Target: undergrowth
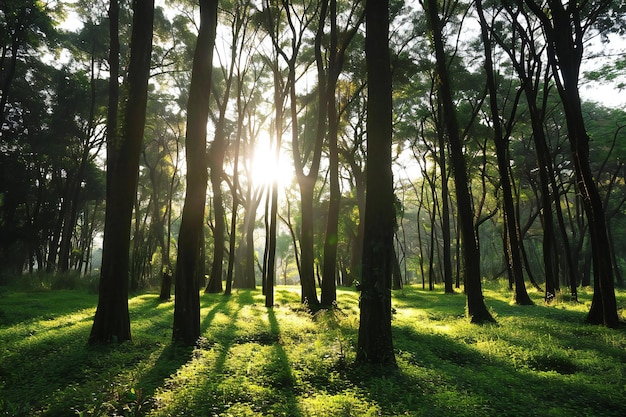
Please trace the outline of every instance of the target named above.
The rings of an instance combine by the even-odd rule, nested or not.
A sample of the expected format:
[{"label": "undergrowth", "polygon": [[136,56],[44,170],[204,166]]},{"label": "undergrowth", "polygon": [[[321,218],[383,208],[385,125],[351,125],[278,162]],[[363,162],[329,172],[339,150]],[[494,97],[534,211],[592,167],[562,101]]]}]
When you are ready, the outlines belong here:
[{"label": "undergrowth", "polygon": [[[495,285],[484,290],[486,302],[498,323],[480,326],[469,323],[464,314],[465,300],[463,293],[452,294],[409,287],[394,292],[393,334],[398,370],[354,367],[358,331],[358,293],[348,289],[339,289],[337,308],[312,312],[302,307],[296,287],[277,287],[274,307],[268,310],[259,291],[239,290],[231,296],[201,295],[202,335],[194,348],[171,343],[173,301],[161,302],[157,294],[145,293],[129,299],[133,341],[121,345],[93,347],[86,345],[98,296],[83,290],[56,290],[20,291],[4,288],[0,296],[0,416],[348,416],[626,416],[626,335],[624,329],[616,330],[585,324],[591,294],[581,290],[580,304],[561,299],[549,306],[542,304],[541,294],[530,291],[536,305],[523,307],[510,304],[511,294]],[[617,297],[623,319],[626,294],[618,292]]]}]

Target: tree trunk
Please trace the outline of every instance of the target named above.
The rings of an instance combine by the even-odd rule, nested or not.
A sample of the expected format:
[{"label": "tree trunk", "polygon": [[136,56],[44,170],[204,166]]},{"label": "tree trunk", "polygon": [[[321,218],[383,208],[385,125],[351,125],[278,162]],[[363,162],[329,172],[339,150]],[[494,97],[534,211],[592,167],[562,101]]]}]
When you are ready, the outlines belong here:
[{"label": "tree trunk", "polygon": [[[559,0],[549,0],[550,16],[534,0],[526,0],[526,3],[542,22],[547,43],[548,57],[555,76],[557,88],[563,105],[579,192],[582,198],[583,205],[588,222],[592,251],[594,271],[594,294],[587,321],[591,323],[617,327],[619,323],[614,288],[614,274],[610,256],[612,249],[608,238],[604,207],[590,167],[589,158],[589,140],[584,121],[578,87],[579,73],[583,55],[583,38],[585,30],[590,22],[582,22],[580,5],[568,3],[567,7]],[[599,2],[597,12],[607,2]]]},{"label": "tree trunk", "polygon": [[211,172],[210,176],[213,194],[213,205],[215,214],[213,232],[214,247],[211,271],[205,293],[219,293],[223,291],[222,280],[223,264],[225,241],[225,212],[223,204],[223,199],[221,187],[223,168],[222,170],[223,156],[223,150],[218,150],[218,145],[214,143],[218,141],[217,136],[211,149],[210,153],[220,152],[222,155],[221,159],[212,155],[211,159]]},{"label": "tree trunk", "polygon": [[514,300],[517,305],[532,305],[533,303],[526,290],[523,274],[520,237],[518,233],[517,220],[509,174],[508,138],[504,135],[500,117],[497,96],[497,88],[492,58],[491,39],[488,34],[487,24],[482,7],[482,0],[477,0],[476,5],[481,25],[481,33],[484,46],[485,56],[484,66],[486,71],[487,83],[490,99],[490,106],[494,131],[494,140],[502,190],[505,230],[505,256],[508,268],[515,286]]},{"label": "tree trunk", "polygon": [[[239,117],[235,147],[235,156],[233,172],[233,183],[231,192],[232,196],[232,207],[229,242],[229,253],[225,289],[225,295],[231,295],[233,283],[233,272],[235,264],[236,238],[237,212],[239,204],[238,187],[239,189],[239,176],[238,172],[239,166],[239,154],[241,135],[242,121]],[[241,107],[239,104],[238,108],[241,113]]]},{"label": "tree trunk", "polygon": [[210,167],[210,178],[212,186],[215,221],[213,230],[214,242],[214,248],[212,266],[208,284],[205,290],[206,293],[220,293],[223,289],[222,283],[223,275],[223,265],[225,246],[225,233],[226,229],[225,212],[221,185],[224,174],[223,166],[226,149],[226,134],[225,129],[227,105],[229,101],[236,55],[233,48],[231,58],[229,74],[226,80],[226,84],[219,111],[219,115],[215,130],[215,136],[209,153]]},{"label": "tree trunk", "polygon": [[203,275],[202,243],[204,239],[204,216],[207,182],[206,133],[211,85],[212,61],[217,25],[217,1],[200,0],[200,26],[194,56],[187,108],[186,157],[187,165],[187,186],[178,241],[178,253],[175,276],[175,299],[173,331],[173,340],[192,345],[196,342],[200,333],[199,277]]},{"label": "tree trunk", "polygon": [[[336,0],[331,0],[330,5],[330,22],[331,26],[329,59],[326,92],[326,103],[328,126],[329,176],[329,200],[328,213],[324,246],[323,266],[321,292],[321,305],[330,306],[336,302],[336,289],[338,230],[341,195],[339,181],[338,127],[338,116],[335,96],[337,81],[342,65],[338,55],[338,41],[336,15]],[[319,23],[323,29],[323,22]]]},{"label": "tree trunk", "polygon": [[367,181],[363,259],[360,305],[360,321],[356,359],[357,365],[376,364],[396,368],[391,329],[391,284],[393,264],[393,241],[395,221],[391,152],[392,140],[392,87],[388,37],[389,33],[389,0],[383,0],[377,2],[369,1],[366,5],[366,61],[368,78],[367,131]]},{"label": "tree trunk", "polygon": [[[147,100],[147,92],[152,44],[152,33],[154,10],[154,0],[136,0],[133,4],[133,18],[130,60],[128,70],[127,100],[123,112],[123,123],[119,140],[110,144],[115,147],[115,159],[109,162],[107,169],[107,204],[102,266],[99,290],[99,301],[89,339],[90,344],[98,343],[121,342],[131,339],[130,322],[128,308],[129,257],[131,222],[133,206],[136,196],[140,152],[143,139]],[[115,20],[117,3],[112,0],[110,12],[111,20]],[[118,36],[112,30],[112,39]],[[116,83],[118,79],[112,79],[110,83]]]},{"label": "tree trunk", "polygon": [[[269,226],[269,248],[267,262],[265,294],[265,306],[271,309],[274,305],[274,286],[276,282],[276,255],[277,233],[277,221],[278,199],[278,191],[277,180],[274,180],[271,189],[270,223]],[[277,146],[277,162],[278,160],[278,150],[280,146]]]},{"label": "tree trunk", "polygon": [[453,101],[442,35],[442,29],[438,13],[437,2],[433,0],[426,0],[424,4],[428,17],[431,35],[436,57],[436,66],[438,78],[438,89],[442,103],[444,120],[446,125],[450,147],[452,168],[454,175],[458,206],[458,210],[462,240],[463,258],[465,270],[465,288],[467,299],[467,313],[473,323],[495,322],[484,302],[481,288],[480,253],[474,226],[471,195],[468,187],[469,181],[456,115],[456,111]]},{"label": "tree trunk", "polygon": [[445,138],[443,132],[440,128],[438,131],[439,149],[439,163],[441,174],[441,199],[442,205],[441,214],[443,254],[444,292],[450,294],[454,292],[453,285],[451,247],[451,228],[449,208],[449,198],[448,173],[446,159],[446,147]]}]

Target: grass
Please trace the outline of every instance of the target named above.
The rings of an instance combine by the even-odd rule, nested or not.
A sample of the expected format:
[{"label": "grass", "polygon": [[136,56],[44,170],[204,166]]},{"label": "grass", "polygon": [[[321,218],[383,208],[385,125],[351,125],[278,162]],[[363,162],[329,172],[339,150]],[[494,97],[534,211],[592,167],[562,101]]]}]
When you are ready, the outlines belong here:
[{"label": "grass", "polygon": [[[173,302],[160,302],[157,294],[139,294],[129,300],[134,341],[116,346],[91,347],[86,344],[98,296],[79,290],[30,291],[2,290],[0,297],[0,415],[19,416],[417,416],[626,416],[626,332],[622,329],[615,330],[584,324],[591,297],[583,290],[579,304],[562,301],[548,307],[541,303],[542,294],[531,292],[536,306],[521,307],[510,304],[511,294],[494,285],[485,290],[485,298],[499,324],[480,326],[470,324],[464,316],[464,294],[447,295],[409,287],[394,293],[393,335],[399,369],[394,371],[353,367],[358,328],[358,292],[339,289],[337,309],[311,314],[301,307],[296,287],[277,287],[275,308],[267,309],[259,291],[237,291],[233,296],[201,295],[202,337],[193,349],[170,343]],[[618,303],[623,318],[626,293],[618,292]]]}]

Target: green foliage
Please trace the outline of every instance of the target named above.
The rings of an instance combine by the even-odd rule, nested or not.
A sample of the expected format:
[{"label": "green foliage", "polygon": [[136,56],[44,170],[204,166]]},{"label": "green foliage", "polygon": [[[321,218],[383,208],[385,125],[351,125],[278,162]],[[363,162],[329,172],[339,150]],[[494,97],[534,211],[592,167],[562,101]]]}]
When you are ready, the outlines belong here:
[{"label": "green foliage", "polygon": [[[275,308],[269,310],[263,307],[263,296],[255,291],[240,291],[230,297],[204,294],[201,299],[202,337],[193,349],[171,343],[172,302],[159,302],[157,294],[142,294],[129,301],[134,341],[110,347],[89,347],[86,342],[96,302],[96,296],[75,290],[20,292],[3,287],[0,308],[0,415],[23,416],[315,416],[386,416],[597,415],[618,416],[625,415],[626,336],[623,331],[584,324],[591,295],[581,290],[581,304],[558,301],[550,306],[541,305],[542,294],[530,291],[537,305],[521,307],[510,304],[510,296],[504,285],[489,284],[484,296],[498,314],[498,325],[474,326],[463,315],[465,297],[459,293],[451,295],[408,287],[394,294],[393,334],[399,370],[388,374],[376,368],[353,368],[358,324],[358,293],[350,290],[338,290],[338,307],[313,314],[301,308],[296,287],[277,287]],[[616,294],[621,311],[626,307],[626,293]]]}]

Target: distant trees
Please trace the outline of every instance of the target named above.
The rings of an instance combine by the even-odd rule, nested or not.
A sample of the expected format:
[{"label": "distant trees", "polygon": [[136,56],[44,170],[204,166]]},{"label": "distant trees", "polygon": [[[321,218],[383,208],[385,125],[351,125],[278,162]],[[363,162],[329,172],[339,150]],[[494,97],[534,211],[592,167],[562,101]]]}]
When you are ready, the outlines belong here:
[{"label": "distant trees", "polygon": [[87,253],[94,235],[92,216],[98,211],[97,202],[103,199],[103,177],[94,160],[93,151],[103,145],[102,123],[103,83],[98,82],[95,64],[99,59],[97,46],[86,36],[83,43],[89,50],[85,51],[75,48],[76,60],[82,64],[85,56],[93,65],[79,66],[77,71],[68,65],[56,66],[38,59],[38,51],[56,52],[67,39],[53,26],[56,10],[42,4],[30,1],[4,2],[0,5],[2,28],[0,32],[0,139],[0,195],[0,273],[19,274],[23,271],[46,270],[50,272],[64,272],[70,269],[89,270]]}]

